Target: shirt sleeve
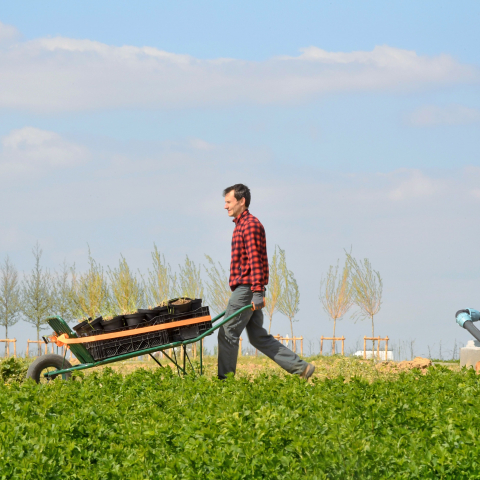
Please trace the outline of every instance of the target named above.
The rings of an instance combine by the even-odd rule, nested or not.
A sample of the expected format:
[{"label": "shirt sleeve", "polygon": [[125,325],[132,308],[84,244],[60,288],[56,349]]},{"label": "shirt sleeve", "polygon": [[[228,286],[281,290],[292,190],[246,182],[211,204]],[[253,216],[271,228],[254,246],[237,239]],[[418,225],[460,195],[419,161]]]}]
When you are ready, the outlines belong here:
[{"label": "shirt sleeve", "polygon": [[266,244],[265,231],[262,225],[255,222],[251,222],[244,228],[244,243],[249,263],[251,273],[252,285],[251,290],[254,292],[262,292],[266,284],[264,272],[264,264],[266,256]]}]

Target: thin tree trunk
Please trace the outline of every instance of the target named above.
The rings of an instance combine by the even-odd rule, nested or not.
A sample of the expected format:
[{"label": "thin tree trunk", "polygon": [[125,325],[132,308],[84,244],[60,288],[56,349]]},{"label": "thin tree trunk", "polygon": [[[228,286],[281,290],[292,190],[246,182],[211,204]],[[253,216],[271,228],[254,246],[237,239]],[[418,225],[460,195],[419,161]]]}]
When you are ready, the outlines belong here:
[{"label": "thin tree trunk", "polygon": [[[375,340],[372,340],[372,360],[374,360],[375,348]],[[372,339],[374,336],[374,318],[372,314],[371,318],[372,322]]]},{"label": "thin tree trunk", "polygon": [[272,314],[269,318],[269,328],[268,332],[270,335],[271,331],[271,328],[273,315]]},{"label": "thin tree trunk", "polygon": [[[333,333],[333,337],[335,337],[336,323],[336,318],[332,319],[334,320]],[[336,345],[335,340],[332,340],[333,344],[333,346],[332,350],[333,350],[335,354],[336,352]]]},{"label": "thin tree trunk", "polygon": [[[37,351],[39,357],[41,354],[41,348],[39,343],[37,343]],[[37,325],[37,342],[39,342],[39,332],[40,328],[38,324]]]},{"label": "thin tree trunk", "polygon": [[292,318],[289,318],[290,322],[291,330],[292,346],[295,346],[295,344],[293,340],[294,335],[293,334],[293,323]]},{"label": "thin tree trunk", "polygon": [[[5,331],[5,338],[8,339],[8,324],[6,320]],[[8,342],[5,342],[5,354],[4,356],[6,357],[9,350],[7,346],[8,346]]]}]

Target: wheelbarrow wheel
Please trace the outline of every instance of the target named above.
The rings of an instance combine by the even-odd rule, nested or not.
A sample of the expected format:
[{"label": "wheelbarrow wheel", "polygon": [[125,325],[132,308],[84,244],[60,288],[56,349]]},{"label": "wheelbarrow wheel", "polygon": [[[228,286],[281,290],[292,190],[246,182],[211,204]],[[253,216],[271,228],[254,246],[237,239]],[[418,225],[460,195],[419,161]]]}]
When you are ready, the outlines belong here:
[{"label": "wheelbarrow wheel", "polygon": [[[46,383],[58,377],[60,375],[54,375],[47,377],[44,376],[45,373],[70,368],[72,365],[62,356],[55,354],[48,354],[39,357],[29,366],[26,377],[31,378],[37,383]],[[61,379],[67,380],[71,378],[71,372],[61,373]]]}]

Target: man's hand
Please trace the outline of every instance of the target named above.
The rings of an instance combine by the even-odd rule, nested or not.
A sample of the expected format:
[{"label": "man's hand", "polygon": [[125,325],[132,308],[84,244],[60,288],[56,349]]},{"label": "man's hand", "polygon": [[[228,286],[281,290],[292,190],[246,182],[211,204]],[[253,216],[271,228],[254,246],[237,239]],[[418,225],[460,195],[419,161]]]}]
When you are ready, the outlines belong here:
[{"label": "man's hand", "polygon": [[259,310],[263,308],[264,308],[265,304],[264,299],[263,292],[253,292],[253,296],[252,300],[253,310]]}]

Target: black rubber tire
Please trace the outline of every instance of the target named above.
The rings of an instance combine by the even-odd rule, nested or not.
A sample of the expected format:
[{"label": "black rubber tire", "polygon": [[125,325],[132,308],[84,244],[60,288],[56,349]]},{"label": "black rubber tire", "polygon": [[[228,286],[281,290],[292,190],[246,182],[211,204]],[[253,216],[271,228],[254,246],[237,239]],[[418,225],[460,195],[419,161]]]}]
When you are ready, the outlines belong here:
[{"label": "black rubber tire", "polygon": [[[55,354],[48,354],[39,357],[32,363],[28,369],[26,377],[28,378],[32,378],[36,383],[40,383],[40,380],[44,378],[42,372],[49,368],[53,368],[59,370],[69,368],[72,366],[63,356]],[[68,372],[61,375],[64,380],[67,380],[71,378],[71,372]],[[53,380],[58,376],[56,375],[49,378]]]}]

